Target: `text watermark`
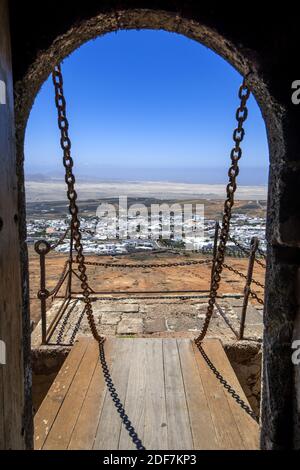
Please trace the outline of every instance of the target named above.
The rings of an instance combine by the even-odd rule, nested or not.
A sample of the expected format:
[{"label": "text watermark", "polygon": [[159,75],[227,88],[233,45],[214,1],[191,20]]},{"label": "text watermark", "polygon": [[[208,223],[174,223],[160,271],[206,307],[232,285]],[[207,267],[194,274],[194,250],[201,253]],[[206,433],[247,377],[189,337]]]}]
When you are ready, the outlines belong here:
[{"label": "text watermark", "polygon": [[0,365],[5,365],[6,363],[6,345],[4,341],[0,340]]},{"label": "text watermark", "polygon": [[294,365],[300,365],[300,340],[294,340],[292,344],[292,348],[294,351],[292,355],[292,361]]},{"label": "text watermark", "polygon": [[178,203],[170,204],[165,203],[159,204],[153,204],[149,207],[141,203],[128,206],[128,200],[127,196],[119,196],[117,205],[109,203],[101,203],[98,208],[96,214],[98,221],[96,227],[96,234],[109,239],[113,239],[126,240],[130,239],[153,240],[171,240],[184,243],[185,250],[196,250],[201,242],[204,238],[204,204],[182,204]]},{"label": "text watermark", "polygon": [[292,84],[292,90],[294,90],[292,94],[292,103],[295,105],[299,105],[300,103],[300,80],[295,80]]}]

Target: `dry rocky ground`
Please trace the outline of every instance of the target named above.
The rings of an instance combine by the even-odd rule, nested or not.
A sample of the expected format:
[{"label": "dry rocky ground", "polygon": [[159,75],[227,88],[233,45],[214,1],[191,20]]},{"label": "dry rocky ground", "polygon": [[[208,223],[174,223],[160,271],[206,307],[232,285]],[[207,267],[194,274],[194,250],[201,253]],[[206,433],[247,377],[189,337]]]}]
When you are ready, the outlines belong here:
[{"label": "dry rocky ground", "polygon": [[[116,292],[121,291],[127,292],[134,291],[165,291],[167,296],[169,291],[208,291],[210,282],[210,265],[193,265],[195,266],[175,267],[151,269],[147,268],[141,269],[127,269],[88,267],[89,283],[95,291],[103,292],[112,291]],[[164,254],[152,255],[136,254],[124,257],[110,257],[88,256],[87,260],[91,261],[115,263],[146,263],[170,263],[203,259],[205,256],[190,253],[185,255]],[[37,297],[40,279],[39,258],[32,247],[29,247],[30,277],[31,319],[36,325],[40,318],[40,303]],[[47,289],[51,290],[55,287],[64,264],[67,259],[66,255],[52,252],[47,255],[46,264]],[[220,294],[243,294],[245,282],[243,278],[224,269],[222,276],[222,282],[220,288]],[[226,263],[243,273],[247,274],[248,259],[227,257]],[[264,284],[264,269],[256,263],[254,275],[255,279]],[[73,291],[80,292],[80,286],[78,281],[74,278]],[[255,286],[255,290],[262,298],[263,294],[262,289]],[[49,309],[52,301],[49,299]],[[61,294],[65,293],[62,288]]]}]

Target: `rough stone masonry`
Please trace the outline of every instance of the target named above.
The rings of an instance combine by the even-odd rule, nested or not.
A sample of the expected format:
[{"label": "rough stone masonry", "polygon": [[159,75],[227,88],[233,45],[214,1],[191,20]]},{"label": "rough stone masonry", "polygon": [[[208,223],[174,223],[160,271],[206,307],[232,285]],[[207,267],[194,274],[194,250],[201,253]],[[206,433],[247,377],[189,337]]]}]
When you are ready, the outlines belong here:
[{"label": "rough stone masonry", "polygon": [[[229,3],[220,5],[209,2],[170,0],[123,0],[119,2],[88,0],[71,4],[67,2],[61,4],[58,11],[54,2],[46,0],[40,9],[34,1],[22,2],[9,1],[10,12],[16,117],[18,196],[19,255],[21,264],[23,311],[18,320],[22,337],[24,364],[25,396],[30,397],[30,324],[29,315],[28,264],[26,247],[25,198],[23,166],[24,154],[24,138],[27,119],[36,94],[57,61],[61,60],[86,41],[102,34],[120,29],[137,28],[163,29],[185,35],[210,47],[246,76],[261,109],[267,128],[270,156],[270,169],[267,228],[268,248],[267,285],[265,296],[264,327],[264,370],[261,423],[261,447],[265,449],[300,448],[300,423],[299,376],[291,361],[291,343],[297,332],[296,326],[299,322],[299,279],[298,275],[300,260],[300,200],[299,196],[300,176],[300,134],[299,130],[300,110],[291,100],[291,85],[298,77],[297,60],[290,59],[298,57],[298,19],[288,4],[282,5],[278,12],[267,7],[265,12],[261,1],[257,7],[253,2],[246,12]],[[27,447],[32,445],[32,417],[27,407],[24,411],[24,434]],[[11,285],[12,292],[18,286]]]}]

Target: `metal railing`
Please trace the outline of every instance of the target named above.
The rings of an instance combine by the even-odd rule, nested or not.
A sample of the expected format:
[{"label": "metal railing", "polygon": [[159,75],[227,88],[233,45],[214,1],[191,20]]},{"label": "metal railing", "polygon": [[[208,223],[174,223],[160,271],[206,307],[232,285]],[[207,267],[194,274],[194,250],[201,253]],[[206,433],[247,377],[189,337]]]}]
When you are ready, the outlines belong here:
[{"label": "metal railing", "polygon": [[[40,266],[40,287],[37,295],[40,301],[41,321],[41,327],[42,345],[48,344],[57,326],[67,309],[71,299],[75,299],[79,300],[81,292],[73,291],[73,276],[79,279],[79,274],[74,270],[74,266],[78,264],[73,258],[72,235],[70,238],[70,244],[69,257],[64,264],[63,269],[56,285],[50,292],[46,285],[46,256],[61,243],[65,240],[66,235],[69,231],[69,228],[58,242],[52,245],[46,240],[40,240],[36,242],[34,246],[36,252],[39,256]],[[253,278],[254,267],[257,260],[257,253],[262,257],[262,252],[259,248],[259,239],[255,237],[251,239],[250,248],[245,247],[235,240],[234,243],[249,257],[247,275],[224,262],[223,267],[238,276],[245,280],[239,332],[229,325],[232,330],[238,339],[242,340],[244,336],[248,306],[250,297],[263,306],[263,300],[259,296],[251,287],[253,284],[263,289],[264,285]],[[180,299],[185,300],[199,298],[204,294],[208,294],[211,290],[183,290],[163,291],[159,290],[145,291],[99,291],[93,290],[90,286],[90,291],[94,298],[100,299],[113,300],[138,299],[142,300],[151,299]],[[135,269],[146,268],[153,269],[157,268],[211,265],[211,280],[212,280],[215,268],[220,230],[220,223],[216,222],[215,227],[213,251],[213,255],[211,259],[199,260],[190,260],[183,262],[179,262],[148,264],[128,263],[124,264],[116,263],[110,263],[86,262],[87,265],[107,268],[128,269]],[[54,318],[48,327],[47,322],[47,299],[54,298],[63,299],[63,302]],[[216,306],[221,315],[225,320],[226,314],[218,303]],[[66,284],[65,291],[61,294],[62,287]],[[262,267],[262,262],[258,264]]]},{"label": "metal railing", "polygon": [[[252,238],[250,244],[250,249],[244,246],[232,237],[230,239],[248,258],[248,264],[247,275],[234,268],[226,263],[223,263],[223,267],[238,276],[245,280],[245,285],[243,291],[243,302],[241,314],[239,333],[230,324],[229,326],[239,340],[243,340],[245,331],[246,319],[249,301],[249,297],[257,301],[260,305],[264,305],[264,302],[255,291],[251,289],[252,284],[263,289],[265,286],[260,282],[253,278],[254,268],[256,262],[260,267],[265,268],[265,264],[260,261],[257,257],[257,253],[266,261],[266,256],[260,248],[259,250],[259,240],[256,236]],[[220,231],[220,226],[218,222],[216,222],[215,229],[213,253],[212,272],[212,278],[215,269],[219,235]],[[223,310],[218,303],[216,305],[217,309],[228,325],[229,323]]]}]

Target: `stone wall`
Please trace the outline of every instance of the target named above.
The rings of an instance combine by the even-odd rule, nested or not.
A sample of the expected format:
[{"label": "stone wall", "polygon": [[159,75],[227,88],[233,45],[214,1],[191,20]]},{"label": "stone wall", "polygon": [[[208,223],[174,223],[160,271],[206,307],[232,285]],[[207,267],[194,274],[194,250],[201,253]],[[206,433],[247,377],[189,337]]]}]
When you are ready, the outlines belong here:
[{"label": "stone wall", "polygon": [[32,391],[33,413],[35,413],[38,409],[46,395],[56,376],[63,364],[70,350],[68,347],[52,347],[40,346],[40,347],[33,349],[31,354],[32,364]]},{"label": "stone wall", "polygon": [[225,346],[225,351],[243,389],[250,405],[257,415],[260,415],[261,388],[262,351],[260,343],[247,342],[245,341],[240,343],[236,342],[228,343]]},{"label": "stone wall", "polygon": [[[278,14],[267,7],[265,12],[261,2],[257,10],[252,1],[251,8],[241,9],[233,5],[208,2],[169,0],[128,0],[117,2],[88,0],[71,4],[67,2],[60,4],[59,10],[54,2],[46,0],[41,8],[36,9],[36,2],[10,1],[16,100],[19,194],[20,239],[25,240],[25,216],[23,162],[23,144],[27,119],[36,94],[56,62],[61,60],[86,41],[104,33],[119,29],[140,28],[163,29],[183,34],[206,45],[222,56],[247,77],[261,109],[267,128],[270,153],[270,174],[268,212],[268,259],[265,315],[263,392],[262,403],[262,427],[261,442],[262,448],[275,449],[298,447],[300,438],[299,420],[300,410],[296,397],[300,387],[299,374],[295,376],[291,361],[291,345],[295,324],[299,315],[296,279],[300,261],[300,200],[298,192],[300,184],[300,137],[299,128],[300,108],[291,104],[291,83],[298,78],[297,61],[290,59],[298,57],[298,20],[288,6],[281,6]],[[26,272],[27,266],[26,251],[22,245],[24,308],[28,310],[28,296]],[[23,335],[27,342],[29,325],[25,322]]]}]

